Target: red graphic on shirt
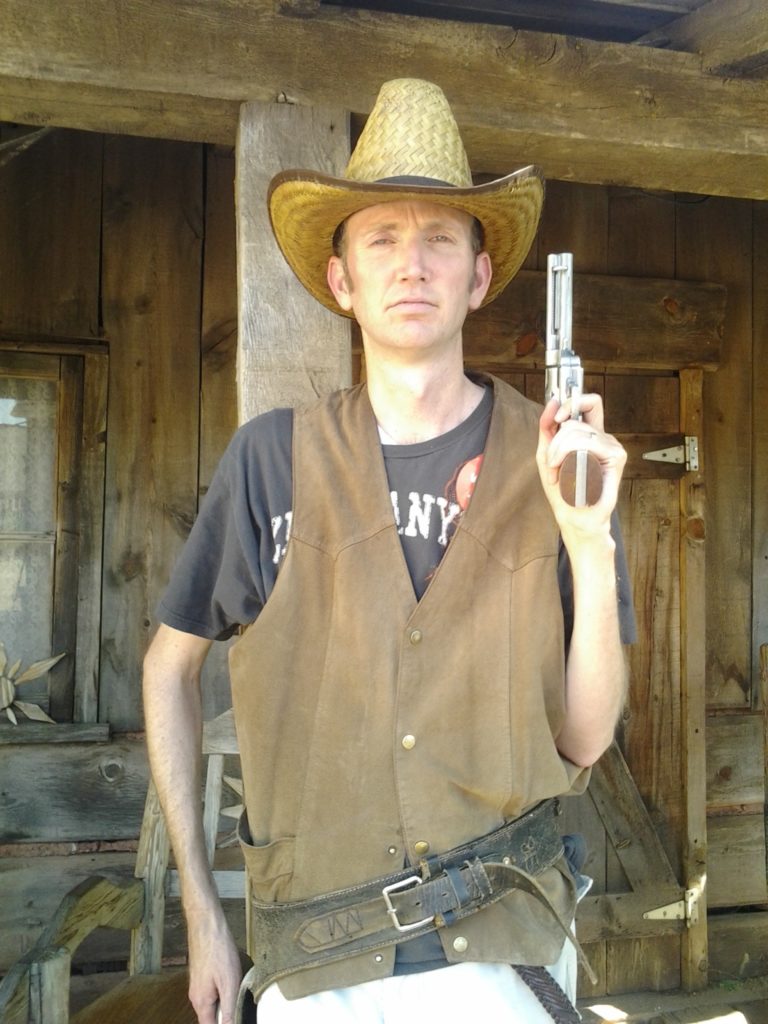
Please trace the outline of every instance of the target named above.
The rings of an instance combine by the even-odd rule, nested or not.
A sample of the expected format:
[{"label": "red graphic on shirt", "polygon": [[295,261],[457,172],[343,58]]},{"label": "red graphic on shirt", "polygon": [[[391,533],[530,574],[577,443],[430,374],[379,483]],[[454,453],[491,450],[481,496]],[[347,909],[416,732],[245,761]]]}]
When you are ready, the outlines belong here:
[{"label": "red graphic on shirt", "polygon": [[460,467],[455,479],[455,499],[462,512],[466,511],[473,493],[479,475],[483,460],[483,455],[481,454],[466,462]]}]

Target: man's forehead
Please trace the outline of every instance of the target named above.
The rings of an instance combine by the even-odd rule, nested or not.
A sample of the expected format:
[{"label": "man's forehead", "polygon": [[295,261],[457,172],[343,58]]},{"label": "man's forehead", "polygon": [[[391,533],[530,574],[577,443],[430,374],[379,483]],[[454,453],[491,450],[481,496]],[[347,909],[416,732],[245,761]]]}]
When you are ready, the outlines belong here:
[{"label": "man's forehead", "polygon": [[426,200],[411,200],[390,202],[372,205],[351,215],[346,223],[358,230],[366,230],[398,227],[413,222],[423,225],[435,226],[440,224],[451,225],[463,224],[469,227],[473,221],[471,215],[463,210]]}]

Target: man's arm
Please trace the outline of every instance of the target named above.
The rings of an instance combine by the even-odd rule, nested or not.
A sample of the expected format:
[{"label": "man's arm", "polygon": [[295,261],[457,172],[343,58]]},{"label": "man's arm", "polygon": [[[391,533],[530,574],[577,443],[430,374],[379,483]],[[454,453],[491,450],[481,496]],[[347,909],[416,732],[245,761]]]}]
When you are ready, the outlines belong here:
[{"label": "man's arm", "polygon": [[[611,535],[611,515],[616,504],[626,453],[616,439],[604,433],[602,400],[597,395],[583,395],[581,401],[582,421],[570,420],[567,404],[558,409],[556,402],[549,402],[541,418],[537,459],[543,486],[555,514],[570,561],[574,588],[574,622],[566,669],[566,719],[556,741],[559,751],[576,764],[586,766],[593,764],[611,743],[626,694],[626,665],[620,636],[615,568],[615,544]],[[603,477],[602,495],[597,505],[575,509],[562,500],[557,481],[559,468],[566,454],[583,447],[600,459]]]},{"label": "man's arm", "polygon": [[190,969],[189,995],[200,1024],[215,1024],[217,1004],[221,1006],[223,1024],[232,1021],[241,972],[239,957],[224,916],[206,856],[201,805],[202,717],[200,691],[200,672],[212,641],[161,625],[147,653],[144,663],[143,698],[150,765],[168,827],[179,873],[183,905],[187,922]]}]

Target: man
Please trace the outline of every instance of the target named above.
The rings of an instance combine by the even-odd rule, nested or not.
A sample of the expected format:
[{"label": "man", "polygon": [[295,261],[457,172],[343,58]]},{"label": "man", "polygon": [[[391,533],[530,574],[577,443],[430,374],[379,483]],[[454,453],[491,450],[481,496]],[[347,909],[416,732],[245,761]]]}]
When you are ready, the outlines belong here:
[{"label": "man", "polygon": [[[619,606],[624,607],[624,640],[632,631],[627,594],[617,601],[616,546],[610,527],[626,453],[604,429],[600,397],[583,396],[581,422],[553,402],[543,412],[499,381],[464,374],[461,331],[465,316],[496,296],[518,269],[533,239],[544,194],[534,168],[474,188],[456,125],[441,91],[427,82],[399,80],[385,84],[342,180],[301,171],[277,175],[268,197],[275,235],[295,273],[321,302],[361,325],[367,384],[294,411],[279,409],[240,428],[225,456],[160,609],[161,625],[146,658],[144,692],[150,758],[179,864],[189,934],[190,996],[201,1024],[231,1021],[241,969],[204,856],[199,809],[200,669],[211,641],[252,623],[231,652],[230,666],[247,812],[241,830],[252,904],[252,969],[245,983],[258,999],[259,1022],[417,1020],[426,1012],[457,1023],[479,1006],[515,1022],[549,1018],[514,965],[546,965],[573,996],[573,949],[565,937],[573,919],[575,888],[552,817],[554,796],[583,789],[591,766],[611,742],[626,688]],[[597,505],[574,510],[560,495],[557,470],[568,453],[585,447],[600,460],[603,489]]]}]

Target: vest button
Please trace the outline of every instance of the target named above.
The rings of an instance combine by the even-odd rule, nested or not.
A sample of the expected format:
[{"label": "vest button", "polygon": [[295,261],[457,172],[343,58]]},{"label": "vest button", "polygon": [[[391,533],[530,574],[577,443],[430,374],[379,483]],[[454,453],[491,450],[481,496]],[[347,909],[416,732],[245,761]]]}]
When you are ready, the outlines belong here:
[{"label": "vest button", "polygon": [[408,734],[403,737],[401,742],[404,749],[409,750],[413,749],[416,743],[416,738],[412,735]]},{"label": "vest button", "polygon": [[467,939],[463,936],[459,936],[454,939],[453,944],[454,950],[458,953],[466,953],[469,944]]},{"label": "vest button", "polygon": [[414,845],[414,849],[417,855],[421,856],[427,853],[430,848],[430,844],[426,841],[417,841]]},{"label": "vest button", "polygon": [[416,645],[420,643],[422,639],[422,631],[416,629],[411,632],[409,639],[412,645]]},{"label": "vest button", "polygon": [[398,851],[396,846],[390,846],[388,849],[388,853],[393,856],[397,854]]}]

